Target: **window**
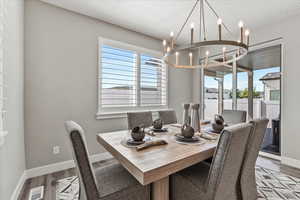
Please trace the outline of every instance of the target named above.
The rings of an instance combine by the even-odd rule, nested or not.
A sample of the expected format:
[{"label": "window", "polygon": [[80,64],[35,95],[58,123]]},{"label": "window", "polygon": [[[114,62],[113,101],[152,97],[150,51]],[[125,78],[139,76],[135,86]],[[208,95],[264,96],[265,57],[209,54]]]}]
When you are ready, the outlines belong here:
[{"label": "window", "polygon": [[124,116],[124,112],[135,110],[152,110],[164,108],[167,108],[167,68],[160,58],[161,54],[157,52],[114,41],[104,39],[100,38],[99,41],[99,76],[98,115],[97,113],[98,118],[102,118],[120,116]]},{"label": "window", "polygon": [[270,101],[279,101],[280,99],[280,90],[270,90]]}]

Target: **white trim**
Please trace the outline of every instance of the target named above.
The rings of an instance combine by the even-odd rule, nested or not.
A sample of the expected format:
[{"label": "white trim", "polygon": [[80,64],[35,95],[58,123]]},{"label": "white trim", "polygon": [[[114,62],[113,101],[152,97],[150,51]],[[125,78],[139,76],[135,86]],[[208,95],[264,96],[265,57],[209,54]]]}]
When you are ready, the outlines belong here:
[{"label": "white trim", "polygon": [[[96,119],[107,119],[122,118],[126,118],[128,112],[132,112],[133,110],[125,110],[127,111],[113,112],[100,112],[96,114]],[[136,107],[134,110],[136,112],[144,112],[149,111],[156,112],[164,110],[171,110],[166,106],[161,106],[161,107],[154,109],[148,108],[150,109],[145,110],[145,108],[141,107]]]},{"label": "white trim", "polygon": [[279,160],[281,160],[281,156],[280,156],[273,154],[265,152],[260,151],[259,154],[260,156],[268,158],[275,160],[281,161]]},{"label": "white trim", "polygon": [[115,40],[112,40],[101,37],[98,38],[99,46],[103,44],[108,45],[113,47],[118,48],[124,49],[136,52],[144,53],[149,54],[152,56],[163,56],[163,53],[159,51],[149,49],[141,47],[127,43]]},{"label": "white trim", "polygon": [[9,134],[8,133],[7,131],[0,131],[0,148],[3,144],[4,146],[5,141],[5,137]]},{"label": "white trim", "polygon": [[26,170],[25,170],[20,178],[16,187],[10,199],[13,200],[17,200],[19,196],[19,194],[20,194],[24,184],[25,184],[25,182],[27,178]]},{"label": "white trim", "polygon": [[[67,161],[61,162],[43,166],[26,170],[27,178],[31,178],[48,174],[72,168],[76,167],[75,166],[75,164],[73,160],[69,160]],[[112,158],[112,155],[107,152],[103,153],[97,154],[90,156],[90,160],[92,163]]]},{"label": "white trim", "polygon": [[300,160],[299,160],[292,158],[286,157],[282,157],[281,162],[282,165],[284,165],[295,168],[300,169]]}]

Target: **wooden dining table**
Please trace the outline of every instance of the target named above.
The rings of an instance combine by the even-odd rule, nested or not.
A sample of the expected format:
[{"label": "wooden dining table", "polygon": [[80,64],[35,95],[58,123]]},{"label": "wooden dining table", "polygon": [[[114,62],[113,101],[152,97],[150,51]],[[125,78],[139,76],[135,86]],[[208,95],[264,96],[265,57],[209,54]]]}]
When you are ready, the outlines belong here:
[{"label": "wooden dining table", "polygon": [[123,167],[127,169],[142,185],[147,185],[152,183],[152,200],[169,200],[169,176],[181,170],[213,156],[214,151],[217,145],[218,140],[203,140],[202,144],[193,145],[189,144],[183,144],[176,142],[174,134],[180,133],[180,128],[170,125],[168,127],[168,132],[162,133],[158,133],[152,137],[153,140],[158,139],[166,140],[168,144],[159,146],[155,146],[139,151],[134,148],[129,148],[122,144],[122,141],[130,136],[130,132],[127,130],[104,133],[99,133],[97,136],[97,141],[121,163]]}]

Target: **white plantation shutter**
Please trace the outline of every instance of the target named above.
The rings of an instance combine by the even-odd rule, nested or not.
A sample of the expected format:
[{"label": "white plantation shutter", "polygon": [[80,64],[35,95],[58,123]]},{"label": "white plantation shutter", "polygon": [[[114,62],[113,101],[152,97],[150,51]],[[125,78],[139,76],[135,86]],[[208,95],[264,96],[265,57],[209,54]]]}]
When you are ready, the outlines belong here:
[{"label": "white plantation shutter", "polygon": [[140,79],[140,85],[141,105],[166,105],[167,97],[167,86],[166,73],[167,75],[165,64],[163,64],[162,60],[151,56],[145,55],[142,54],[140,57],[141,61],[140,70],[141,74]]},{"label": "white plantation shutter", "polygon": [[102,45],[101,62],[102,67],[101,74],[101,107],[113,107],[136,106],[136,89],[135,85],[136,69],[136,56],[135,52],[130,51],[111,47],[106,45]]},{"label": "white plantation shutter", "polygon": [[160,54],[149,50],[122,43],[114,41],[99,39],[99,96],[98,115],[102,115],[106,113],[121,113],[133,110],[151,110],[163,108],[167,108],[167,68],[160,58]]}]

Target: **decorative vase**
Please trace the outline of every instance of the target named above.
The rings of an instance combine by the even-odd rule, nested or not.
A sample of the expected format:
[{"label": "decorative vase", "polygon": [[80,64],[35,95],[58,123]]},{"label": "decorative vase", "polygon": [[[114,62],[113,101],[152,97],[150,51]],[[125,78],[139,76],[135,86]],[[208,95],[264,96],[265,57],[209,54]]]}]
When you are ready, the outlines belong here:
[{"label": "decorative vase", "polygon": [[188,124],[184,124],[181,129],[181,133],[183,137],[184,136],[186,138],[191,138],[193,137],[195,132],[193,128],[189,125]]},{"label": "decorative vase", "polygon": [[163,121],[161,119],[157,119],[153,121],[153,125],[152,123],[154,129],[162,129],[163,125]]},{"label": "decorative vase", "polygon": [[215,115],[214,120],[214,122],[212,124],[212,128],[214,132],[219,133],[224,129],[224,120],[222,116],[220,115]]},{"label": "decorative vase", "polygon": [[190,126],[190,120],[191,122],[190,118],[189,113],[190,104],[183,104],[183,110],[184,108],[183,113],[183,121],[182,119],[183,124],[189,124]]},{"label": "decorative vase", "polygon": [[134,141],[141,141],[143,140],[145,136],[145,132],[143,127],[141,126],[136,126],[138,127],[134,127],[131,131],[131,136]]},{"label": "decorative vase", "polygon": [[200,127],[200,115],[199,111],[200,107],[200,104],[192,104],[191,107],[191,128],[192,126],[195,132],[200,132],[201,128]]}]

